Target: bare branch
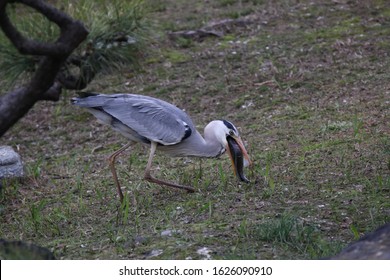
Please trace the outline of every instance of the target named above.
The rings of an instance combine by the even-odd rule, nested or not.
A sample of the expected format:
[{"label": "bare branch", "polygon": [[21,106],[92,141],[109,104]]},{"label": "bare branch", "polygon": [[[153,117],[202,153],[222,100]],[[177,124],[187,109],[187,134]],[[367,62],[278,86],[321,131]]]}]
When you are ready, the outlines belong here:
[{"label": "bare branch", "polygon": [[[66,56],[73,51],[74,48],[72,42],[61,39],[65,34],[61,34],[61,36],[55,43],[42,42],[26,38],[14,27],[6,13],[4,7],[0,14],[0,24],[5,34],[19,51],[21,54],[38,55],[61,56]],[[60,27],[61,31],[73,36],[64,36],[68,39],[72,39],[74,35],[76,38],[80,35],[76,32],[84,32],[76,27],[82,23],[73,20],[63,13],[41,1],[20,0],[19,2],[30,6],[40,12],[50,20],[55,23]]]},{"label": "bare branch", "polygon": [[55,82],[52,87],[41,95],[40,100],[58,101],[60,97],[62,88],[61,84],[57,82]]}]

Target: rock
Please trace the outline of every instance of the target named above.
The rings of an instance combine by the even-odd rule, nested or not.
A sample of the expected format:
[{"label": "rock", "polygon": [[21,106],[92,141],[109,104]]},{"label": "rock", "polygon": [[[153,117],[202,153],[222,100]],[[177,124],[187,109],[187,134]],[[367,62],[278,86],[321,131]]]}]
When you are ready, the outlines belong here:
[{"label": "rock", "polygon": [[337,255],[330,258],[330,259],[343,260],[390,260],[390,223],[388,223],[379,228],[373,232],[366,235],[357,241],[351,244],[344,249]]},{"label": "rock", "polygon": [[8,146],[0,146],[0,179],[5,178],[19,177],[23,177],[24,175],[23,165],[20,157],[19,154],[14,151],[12,147]]},{"label": "rock", "polygon": [[55,258],[54,254],[48,249],[34,244],[21,241],[7,241],[0,238],[0,259],[5,260],[54,260]]}]

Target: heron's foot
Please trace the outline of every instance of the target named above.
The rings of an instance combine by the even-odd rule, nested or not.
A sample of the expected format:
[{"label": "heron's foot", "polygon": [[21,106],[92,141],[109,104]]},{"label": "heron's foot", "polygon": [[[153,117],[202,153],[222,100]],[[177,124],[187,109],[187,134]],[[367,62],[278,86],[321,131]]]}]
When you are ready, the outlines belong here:
[{"label": "heron's foot", "polygon": [[150,175],[150,173],[146,173],[144,177],[144,179],[150,182],[171,187],[178,189],[186,190],[188,192],[195,192],[195,188],[189,186],[181,185],[174,183],[165,181],[158,179],[155,178]]}]

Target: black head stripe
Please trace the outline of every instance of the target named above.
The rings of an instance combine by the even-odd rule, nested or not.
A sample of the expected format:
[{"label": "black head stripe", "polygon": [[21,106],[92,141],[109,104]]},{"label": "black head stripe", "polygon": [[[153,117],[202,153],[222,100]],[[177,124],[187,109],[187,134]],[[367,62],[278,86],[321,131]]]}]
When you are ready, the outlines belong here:
[{"label": "black head stripe", "polygon": [[192,131],[188,124],[184,122],[183,122],[185,129],[183,138],[180,140],[182,141],[191,136],[192,132]]},{"label": "black head stripe", "polygon": [[237,129],[235,127],[231,122],[224,120],[222,120],[225,126],[228,127],[228,128],[234,130],[237,134]]},{"label": "black head stripe", "polygon": [[188,126],[185,128],[185,133],[182,139],[181,139],[182,141],[187,138],[191,136],[192,132],[191,128]]}]

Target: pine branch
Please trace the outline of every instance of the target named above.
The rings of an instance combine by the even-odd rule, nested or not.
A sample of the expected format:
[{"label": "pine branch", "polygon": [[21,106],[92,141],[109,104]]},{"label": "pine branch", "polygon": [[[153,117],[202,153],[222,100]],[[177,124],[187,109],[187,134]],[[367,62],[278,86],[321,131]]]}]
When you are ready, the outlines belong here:
[{"label": "pine branch", "polygon": [[[145,35],[148,31],[147,26],[144,22],[142,0],[135,0],[102,4],[101,2],[82,0],[77,2],[77,9],[72,5],[62,7],[63,10],[84,21],[90,32],[87,39],[80,44],[66,60],[57,77],[57,81],[66,89],[77,90],[83,89],[100,73],[109,73],[120,70],[130,65],[138,66],[138,60],[145,48],[143,44],[145,40]],[[15,52],[15,48],[2,39],[0,34],[0,57],[0,74],[3,78],[3,84],[13,85],[31,77],[32,69],[35,71],[40,61],[40,56],[34,55],[23,55]],[[9,9],[11,21],[20,21],[24,34],[29,34],[29,37],[43,39],[53,42],[58,31],[53,29],[53,25],[38,15],[30,12],[23,18],[18,18],[18,11],[26,10],[14,5],[14,9]],[[36,40],[30,40],[35,44]],[[53,45],[58,44],[56,40]]]},{"label": "pine branch", "polygon": [[[29,111],[36,102],[40,100],[58,100],[61,90],[61,86],[55,82],[58,74],[67,58],[80,43],[87,37],[88,33],[82,23],[69,17],[68,15],[40,0],[26,0],[12,1],[0,0],[0,26],[4,33],[18,50],[23,54],[38,55],[42,56],[35,72],[28,83],[24,86],[7,93],[0,98],[0,137],[14,124]],[[6,11],[6,5],[11,2],[17,2],[29,6],[39,12],[49,20],[59,26],[61,31],[60,35],[54,43],[40,42],[27,38],[21,34],[11,22]]]}]

